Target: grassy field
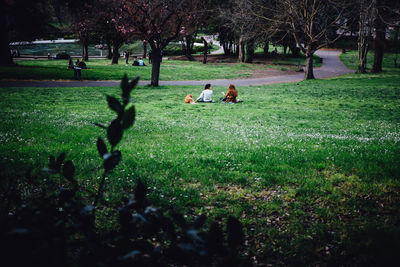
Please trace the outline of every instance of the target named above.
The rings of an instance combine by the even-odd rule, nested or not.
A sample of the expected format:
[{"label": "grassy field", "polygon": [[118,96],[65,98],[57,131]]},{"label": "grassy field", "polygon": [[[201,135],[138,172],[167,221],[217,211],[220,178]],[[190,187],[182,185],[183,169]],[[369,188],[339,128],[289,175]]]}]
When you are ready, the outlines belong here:
[{"label": "grassy field", "polygon": [[[244,64],[209,64],[205,65],[200,62],[172,61],[166,61],[164,60],[161,67],[160,80],[192,80],[211,79],[234,78],[244,78],[251,76],[251,66]],[[68,60],[27,60],[25,61],[18,61],[18,66],[12,68],[0,67],[0,79],[28,79],[56,80],[60,79],[73,80],[73,70],[67,70]],[[142,80],[151,80],[151,65],[140,67],[125,64],[125,60],[121,59],[119,65],[111,65],[109,60],[101,59],[94,59],[87,62],[89,70],[82,70],[82,79],[87,80],[119,80],[126,73],[130,78],[140,74]]]},{"label": "grassy field", "polygon": [[[357,70],[357,66],[358,62],[357,58],[358,56],[358,51],[356,50],[350,50],[352,51],[348,51],[345,53],[340,55],[340,58],[345,65],[349,68],[356,70]],[[386,53],[383,59],[383,68],[384,72],[395,72],[399,70],[394,67],[394,61],[397,56],[397,61],[399,62],[400,55],[397,55],[393,53]],[[372,68],[374,60],[374,51],[369,51],[368,55],[367,56],[367,71],[370,71]]]},{"label": "grassy field", "polygon": [[[139,177],[150,187],[149,198],[157,205],[182,211],[192,217],[204,214],[223,221],[229,214],[239,218],[245,227],[247,237],[245,250],[256,253],[255,261],[259,264],[268,263],[276,265],[383,265],[398,256],[400,229],[399,197],[400,179],[400,69],[386,68],[384,74],[362,75],[353,74],[331,79],[238,88],[239,98],[244,99],[244,103],[233,105],[219,103],[190,105],[182,103],[186,94],[191,93],[196,97],[202,90],[198,87],[138,87],[132,94],[138,115],[135,124],[128,132],[119,146],[123,154],[121,165],[108,177],[106,199],[111,207],[132,190]],[[0,88],[0,161],[3,172],[46,166],[49,155],[65,151],[76,165],[80,184],[89,191],[97,187],[101,170],[101,161],[95,147],[97,136],[106,136],[93,122],[107,123],[115,116],[107,107],[105,95],[119,95],[119,88]],[[227,88],[213,87],[215,100]],[[112,227],[105,222],[103,227]]]},{"label": "grassy field", "polygon": [[[283,75],[289,70],[295,70],[298,62],[298,58],[279,58],[272,64],[251,64],[229,63],[212,63],[204,64],[200,61],[193,62],[174,60],[164,60],[161,66],[160,75],[160,80],[168,81],[171,80],[203,80],[222,79],[245,78],[251,77],[255,70],[264,69],[276,69],[281,70]],[[0,79],[39,80],[72,80],[74,76],[73,70],[67,69],[68,64],[68,60],[49,60],[20,60],[16,61],[17,67],[0,67]],[[125,65],[125,59],[121,58],[118,65],[111,65],[110,60],[102,59],[91,59],[87,64],[89,69],[82,71],[82,80],[119,80],[125,73],[130,77],[140,75],[142,80],[151,80],[151,65],[146,62],[147,66],[142,67],[132,66],[132,59],[129,65]],[[315,67],[322,65],[318,62],[318,57],[315,57]],[[301,64],[304,64],[305,60],[301,58]]]}]

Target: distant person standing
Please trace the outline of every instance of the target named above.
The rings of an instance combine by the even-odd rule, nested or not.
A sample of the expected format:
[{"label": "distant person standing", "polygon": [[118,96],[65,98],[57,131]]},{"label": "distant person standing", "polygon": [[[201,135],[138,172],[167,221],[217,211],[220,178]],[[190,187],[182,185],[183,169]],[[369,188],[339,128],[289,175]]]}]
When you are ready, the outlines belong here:
[{"label": "distant person standing", "polygon": [[126,51],[125,54],[125,58],[126,64],[128,64],[129,58],[129,51]]}]

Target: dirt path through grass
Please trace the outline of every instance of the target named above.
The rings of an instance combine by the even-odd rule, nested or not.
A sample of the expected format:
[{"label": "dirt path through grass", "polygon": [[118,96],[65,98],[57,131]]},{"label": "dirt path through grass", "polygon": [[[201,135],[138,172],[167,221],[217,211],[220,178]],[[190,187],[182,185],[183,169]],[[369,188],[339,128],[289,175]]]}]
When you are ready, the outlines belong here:
[{"label": "dirt path through grass", "polygon": [[[278,83],[297,82],[304,80],[304,75],[303,71],[292,75],[282,75],[260,78],[238,79],[199,80],[173,81],[160,81],[160,85],[187,86],[193,85],[196,86],[201,86],[207,83],[210,83],[215,86],[226,86],[230,84],[233,84],[237,86],[242,86],[257,85]],[[120,81],[0,81],[0,87],[112,87],[119,86]],[[316,68],[314,70],[314,74],[316,78],[327,78],[354,72],[353,70],[346,68],[339,58],[340,51],[336,50],[321,50],[315,53],[323,59],[323,63],[322,67]],[[140,81],[139,85],[145,85],[149,84],[149,81]]]}]

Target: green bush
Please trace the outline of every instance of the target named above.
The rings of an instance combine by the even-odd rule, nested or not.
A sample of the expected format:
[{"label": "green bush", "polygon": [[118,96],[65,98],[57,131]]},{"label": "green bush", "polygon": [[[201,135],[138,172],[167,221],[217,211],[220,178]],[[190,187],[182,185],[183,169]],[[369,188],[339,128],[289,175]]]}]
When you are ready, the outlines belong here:
[{"label": "green bush", "polygon": [[[184,55],[184,52],[183,52],[181,47],[179,46],[167,46],[163,51],[165,56],[173,56]],[[198,53],[202,53],[204,49],[204,46],[194,46],[193,49],[192,53],[194,54]],[[209,48],[210,50],[210,47]]]},{"label": "green bush", "polygon": [[56,59],[69,59],[70,57],[70,55],[68,53],[64,52],[56,54]]}]

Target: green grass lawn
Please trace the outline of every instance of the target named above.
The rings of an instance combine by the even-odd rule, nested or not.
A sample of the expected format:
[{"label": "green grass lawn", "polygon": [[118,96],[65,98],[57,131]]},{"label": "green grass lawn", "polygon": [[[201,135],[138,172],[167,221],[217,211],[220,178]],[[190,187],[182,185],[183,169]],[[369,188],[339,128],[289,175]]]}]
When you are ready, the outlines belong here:
[{"label": "green grass lawn", "polygon": [[[221,79],[250,78],[255,70],[260,69],[277,69],[282,71],[282,74],[289,70],[297,70],[298,59],[288,57],[274,60],[273,64],[267,64],[217,63],[212,63],[204,64],[200,61],[193,62],[176,60],[164,60],[161,66],[160,75],[160,80],[168,81],[171,80],[206,80]],[[73,70],[67,69],[68,64],[68,60],[49,60],[20,60],[16,61],[17,67],[0,67],[0,79],[37,80],[73,80],[74,76]],[[89,69],[82,70],[82,80],[119,80],[126,73],[130,78],[139,74],[142,80],[151,80],[151,76],[152,66],[146,61],[147,66],[142,67],[132,66],[132,59],[129,65],[125,65],[125,59],[121,58],[119,64],[111,65],[110,60],[102,59],[91,59],[87,63]],[[316,55],[315,57],[315,67],[321,66]],[[306,63],[303,57],[300,61],[303,66]]]},{"label": "green grass lawn", "polygon": [[[383,74],[364,75],[352,74],[337,78],[261,86],[239,87],[239,98],[244,99],[244,103],[234,105],[217,103],[190,105],[182,102],[188,92],[197,97],[201,91],[201,87],[139,87],[132,93],[137,112],[136,123],[125,135],[119,147],[122,152],[122,161],[115,171],[107,177],[106,198],[110,207],[133,189],[138,178],[142,179],[150,189],[149,198],[157,205],[185,212],[189,218],[203,214],[222,220],[233,214],[244,224],[247,238],[245,250],[255,252],[257,263],[271,263],[275,265],[338,265],[342,264],[379,265],[396,256],[399,245],[400,133],[400,70],[386,68]],[[101,162],[95,144],[98,136],[105,136],[105,132],[92,123],[108,123],[115,115],[107,107],[105,95],[119,95],[119,88],[0,88],[0,153],[1,173],[46,166],[49,155],[64,152],[77,166],[77,176],[81,185],[89,191],[97,188],[101,171]],[[227,88],[213,87],[215,100]],[[102,227],[111,227],[106,221]]]},{"label": "green grass lawn", "polygon": [[[251,65],[245,64],[231,64],[217,63],[204,65],[201,62],[173,61],[164,60],[161,66],[160,80],[187,80],[218,79],[245,78],[251,76]],[[0,67],[0,79],[19,79],[52,80],[73,80],[73,70],[67,70],[68,60],[25,60],[17,62],[18,67]],[[129,65],[125,65],[125,60],[121,59],[118,65],[111,65],[110,60],[102,59],[93,59],[87,62],[88,70],[82,70],[82,79],[87,80],[119,80],[125,73],[130,77],[140,75],[142,80],[151,80],[151,66],[146,62],[147,66],[141,67]]]},{"label": "green grass lawn", "polygon": [[[357,70],[358,66],[358,51],[356,50],[351,50],[344,53],[343,52],[340,56],[341,61],[349,68],[352,69]],[[399,70],[399,68],[396,69],[394,66],[394,61],[397,56],[399,62],[399,55],[395,56],[397,55],[393,53],[387,53],[384,55],[383,62],[383,68],[384,72],[389,72],[393,71],[395,72]],[[374,51],[370,50],[367,55],[367,71],[370,71],[372,68],[374,60]],[[372,76],[367,76],[370,77],[374,77]]]}]

